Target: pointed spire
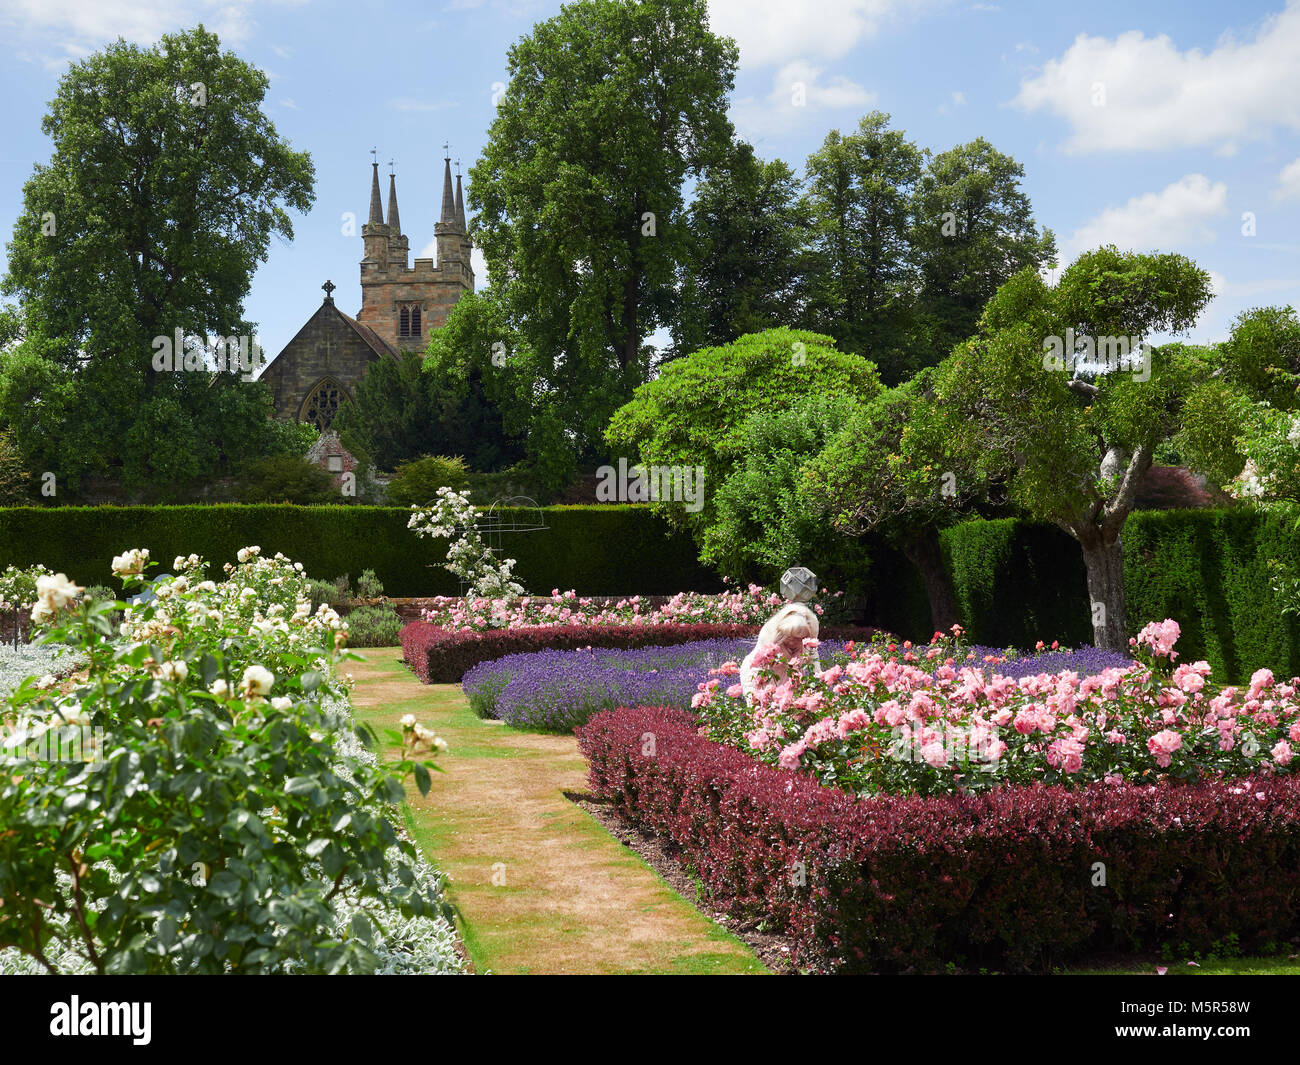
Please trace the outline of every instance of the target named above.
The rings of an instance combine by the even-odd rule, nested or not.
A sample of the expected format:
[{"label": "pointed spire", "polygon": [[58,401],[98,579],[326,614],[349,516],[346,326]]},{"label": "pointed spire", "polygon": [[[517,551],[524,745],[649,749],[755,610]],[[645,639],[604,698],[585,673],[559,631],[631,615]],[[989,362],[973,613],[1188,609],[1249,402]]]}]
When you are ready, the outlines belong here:
[{"label": "pointed spire", "polygon": [[392,236],[401,236],[397,197],[395,186],[395,174],[390,173],[390,181],[388,207],[388,222]]},{"label": "pointed spire", "polygon": [[459,163],[456,178],[456,219],[462,233],[467,233],[467,229],[461,176],[459,172]]},{"label": "pointed spire", "polygon": [[451,174],[450,157],[446,156],[445,163],[444,186],[440,222],[454,224],[456,220],[456,209]]},{"label": "pointed spire", "polygon": [[369,220],[369,224],[384,224],[377,161],[371,164],[373,168]]}]

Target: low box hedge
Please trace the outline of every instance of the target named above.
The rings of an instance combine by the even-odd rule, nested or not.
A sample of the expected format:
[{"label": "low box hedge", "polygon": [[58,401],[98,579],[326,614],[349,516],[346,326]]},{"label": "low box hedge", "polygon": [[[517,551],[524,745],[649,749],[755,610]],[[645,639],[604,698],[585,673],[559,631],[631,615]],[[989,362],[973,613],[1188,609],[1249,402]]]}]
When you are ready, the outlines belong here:
[{"label": "low box hedge", "polygon": [[938,797],[885,796],[861,801],[800,774],[762,765],[739,750],[699,737],[692,715],[675,709],[639,707],[602,712],[577,732],[594,791],[630,822],[659,837],[697,874],[713,901],[738,916],[762,919],[794,936],[801,966],[843,972],[930,972],[948,967],[1035,971],[1097,952],[1155,950],[1167,943],[1184,952],[1211,951],[1235,943],[1248,952],[1300,935],[1300,776],[1179,785],[1098,784],[1073,790],[1061,787],[1001,788],[976,796]]},{"label": "low box hedge", "polygon": [[[627,648],[673,645],[697,640],[757,636],[758,626],[733,624],[579,625],[498,629],[481,632],[453,632],[419,620],[404,626],[401,636],[405,662],[424,683],[458,683],[473,666],[512,654],[552,649],[605,648]],[[877,630],[869,628],[825,626],[820,634],[824,639],[869,640]]]}]

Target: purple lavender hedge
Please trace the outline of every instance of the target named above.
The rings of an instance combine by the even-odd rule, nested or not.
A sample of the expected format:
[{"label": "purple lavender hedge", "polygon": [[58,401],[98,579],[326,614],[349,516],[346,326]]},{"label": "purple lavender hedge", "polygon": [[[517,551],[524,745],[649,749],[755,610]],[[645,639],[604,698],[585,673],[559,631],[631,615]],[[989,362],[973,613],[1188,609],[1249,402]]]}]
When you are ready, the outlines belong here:
[{"label": "purple lavender hedge", "polygon": [[[703,640],[671,646],[616,649],[548,650],[510,655],[474,666],[464,677],[461,684],[473,710],[481,716],[501,719],[514,727],[540,731],[568,732],[586,723],[596,713],[621,706],[664,706],[687,709],[699,683],[707,679],[709,670],[729,661],[739,661],[753,646],[752,638]],[[1005,650],[971,646],[976,658],[967,664],[1014,678],[1042,672],[1076,671],[1083,676],[1114,666],[1126,666],[1131,660],[1121,655],[1090,648],[1016,657],[985,667],[984,655],[1005,655]],[[843,641],[823,641],[819,654],[827,666],[844,653]]]}]

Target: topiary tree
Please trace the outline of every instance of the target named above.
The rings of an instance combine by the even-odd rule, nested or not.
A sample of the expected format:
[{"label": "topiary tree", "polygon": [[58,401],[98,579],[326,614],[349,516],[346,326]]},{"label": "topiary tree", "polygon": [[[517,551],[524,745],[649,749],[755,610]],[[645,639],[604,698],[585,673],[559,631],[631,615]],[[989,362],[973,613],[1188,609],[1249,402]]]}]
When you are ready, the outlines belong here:
[{"label": "topiary tree", "polygon": [[1225,397],[1229,386],[1211,376],[1216,368],[1208,352],[1180,345],[1136,350],[1151,332],[1187,330],[1211,297],[1209,275],[1183,255],[1132,255],[1108,246],[1079,256],[1050,287],[1034,269],[1026,269],[1000,288],[984,310],[978,335],[959,347],[936,370],[933,406],[942,416],[948,451],[980,476],[1005,476],[1012,500],[1037,519],[1054,523],[1079,541],[1086,567],[1095,642],[1100,649],[1123,650],[1127,645],[1121,530],[1135,503],[1138,484],[1161,443],[1181,434],[1188,454],[1207,462],[1222,460],[1198,450],[1225,444],[1215,433],[1197,434],[1195,422],[1209,396]]},{"label": "topiary tree", "polygon": [[[613,449],[630,451],[646,466],[703,466],[706,486],[720,486],[726,479],[741,453],[740,434],[747,420],[757,414],[790,411],[811,395],[841,395],[866,403],[882,390],[875,364],[858,356],[838,351],[829,337],[805,331],[779,328],[744,336],[731,344],[700,350],[665,365],[657,378],[637,388],[632,400],[614,413],[605,436]],[[715,492],[706,490],[703,509],[690,519],[698,530],[715,521]],[[682,516],[682,509],[664,501],[653,505],[665,512]]]},{"label": "topiary tree", "polygon": [[959,620],[955,592],[941,552],[938,531],[968,515],[970,505],[985,496],[984,475],[961,463],[946,450],[942,421],[933,403],[933,369],[925,369],[910,381],[882,393],[850,414],[843,427],[802,467],[801,497],[807,509],[847,536],[876,533],[905,556],[919,571],[927,592],[934,631],[946,631]]}]

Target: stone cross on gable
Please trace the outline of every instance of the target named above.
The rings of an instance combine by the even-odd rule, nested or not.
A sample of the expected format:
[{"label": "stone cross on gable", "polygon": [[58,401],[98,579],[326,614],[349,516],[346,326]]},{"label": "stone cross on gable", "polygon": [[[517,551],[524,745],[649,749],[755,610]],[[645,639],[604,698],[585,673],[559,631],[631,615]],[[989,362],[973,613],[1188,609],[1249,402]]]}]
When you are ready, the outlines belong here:
[{"label": "stone cross on gable", "polygon": [[332,293],[337,286],[334,285],[332,280],[328,280],[320,287],[326,292],[325,303],[333,305]]}]

